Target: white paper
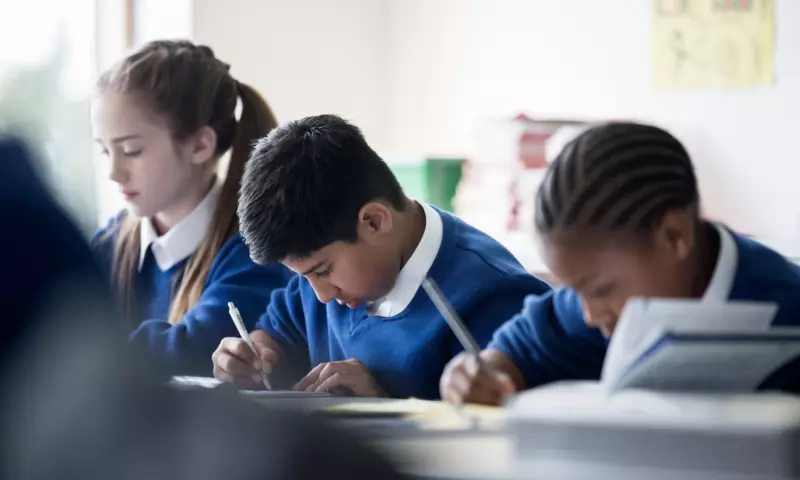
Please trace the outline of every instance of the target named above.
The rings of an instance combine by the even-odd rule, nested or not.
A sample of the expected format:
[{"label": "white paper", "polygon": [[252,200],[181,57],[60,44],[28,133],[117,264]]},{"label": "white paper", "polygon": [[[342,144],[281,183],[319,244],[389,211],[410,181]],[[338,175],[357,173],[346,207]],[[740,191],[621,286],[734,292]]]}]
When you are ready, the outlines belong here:
[{"label": "white paper", "polygon": [[[262,399],[265,398],[296,398],[319,397],[329,397],[333,395],[326,392],[310,392],[287,390],[273,390],[269,391],[261,390],[240,390],[240,394],[250,397]],[[222,382],[212,377],[182,376],[173,376],[169,383],[171,386],[182,389],[213,388],[219,386]]]},{"label": "white paper", "polygon": [[243,390],[239,392],[248,397],[259,399],[275,399],[298,398],[321,397],[329,397],[334,396],[330,393],[326,392],[311,392],[287,390],[272,390],[268,391],[264,390]]},{"label": "white paper", "polygon": [[[678,337],[661,345],[651,354],[640,360],[621,377],[615,385],[611,385],[612,389],[639,388],[658,390],[737,393],[753,391],[775,370],[800,354],[800,334],[795,333],[793,337],[779,338],[784,333],[774,332],[776,339],[770,340],[765,337],[732,341],[711,336],[706,340],[683,341]],[[742,333],[734,335],[745,338],[748,334]]]},{"label": "white paper", "polygon": [[186,376],[173,376],[169,383],[174,387],[183,388],[213,388],[221,384],[222,382],[212,377]]},{"label": "white paper", "polygon": [[719,303],[682,299],[660,299],[656,300],[630,299],[626,305],[610,342],[602,370],[601,382],[609,388],[614,388],[624,373],[637,359],[654,345],[666,332],[679,333],[702,332],[764,332],[769,329],[778,308],[777,304],[750,302],[731,302]]}]

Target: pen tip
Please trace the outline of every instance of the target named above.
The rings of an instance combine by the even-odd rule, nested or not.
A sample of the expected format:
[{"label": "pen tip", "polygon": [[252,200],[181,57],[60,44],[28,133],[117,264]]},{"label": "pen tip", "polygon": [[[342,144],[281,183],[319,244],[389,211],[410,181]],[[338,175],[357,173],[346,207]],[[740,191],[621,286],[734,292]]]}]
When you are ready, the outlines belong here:
[{"label": "pen tip", "polygon": [[228,302],[228,306],[230,309],[235,308],[235,307],[233,303],[234,302]]}]

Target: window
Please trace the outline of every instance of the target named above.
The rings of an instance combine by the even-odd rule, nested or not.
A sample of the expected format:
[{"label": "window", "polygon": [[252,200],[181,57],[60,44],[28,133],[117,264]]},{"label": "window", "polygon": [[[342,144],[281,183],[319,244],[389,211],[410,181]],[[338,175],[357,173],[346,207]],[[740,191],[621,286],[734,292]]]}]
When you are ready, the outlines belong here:
[{"label": "window", "polygon": [[96,217],[94,187],[93,151],[89,118],[89,102],[96,69],[95,40],[95,0],[27,0],[23,2],[0,0],[0,125],[0,129],[20,132],[28,138],[42,160],[41,171],[45,179],[52,187],[57,197],[85,230],[94,229]]}]

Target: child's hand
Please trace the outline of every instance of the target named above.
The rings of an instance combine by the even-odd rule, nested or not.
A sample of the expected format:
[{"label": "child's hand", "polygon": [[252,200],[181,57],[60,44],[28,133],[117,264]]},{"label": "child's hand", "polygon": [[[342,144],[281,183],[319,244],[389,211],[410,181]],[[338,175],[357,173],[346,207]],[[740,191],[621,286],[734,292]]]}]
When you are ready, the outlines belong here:
[{"label": "child's hand", "polygon": [[331,389],[344,387],[352,392],[356,396],[383,397],[385,393],[371,375],[365,365],[355,358],[349,360],[324,363],[317,366],[295,385],[294,390],[312,392],[325,392]]},{"label": "child's hand", "polygon": [[507,395],[514,393],[517,389],[510,376],[480,361],[473,355],[461,353],[450,361],[445,369],[440,382],[440,392],[442,399],[454,404],[475,403],[494,405],[499,405],[502,399]]},{"label": "child's hand", "polygon": [[243,339],[234,337],[224,338],[212,356],[214,378],[222,381],[234,384],[237,388],[248,389],[263,389],[264,385],[261,378],[260,371],[262,367],[268,374],[272,372],[279,359],[279,348],[276,342],[265,332],[257,329],[249,334],[258,353],[258,357]]}]

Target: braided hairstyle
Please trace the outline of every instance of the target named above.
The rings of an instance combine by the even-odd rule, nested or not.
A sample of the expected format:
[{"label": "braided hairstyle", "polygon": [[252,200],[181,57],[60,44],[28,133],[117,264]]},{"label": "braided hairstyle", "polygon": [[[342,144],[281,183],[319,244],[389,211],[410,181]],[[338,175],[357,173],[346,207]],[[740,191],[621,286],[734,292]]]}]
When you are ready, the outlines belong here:
[{"label": "braided hairstyle", "polygon": [[634,123],[607,123],[588,129],[567,145],[550,166],[537,193],[535,225],[538,232],[544,235],[587,228],[608,231],[614,231],[631,228],[645,233],[658,223],[669,210],[698,207],[699,196],[695,174],[689,155],[679,141],[666,131],[653,126]]}]

